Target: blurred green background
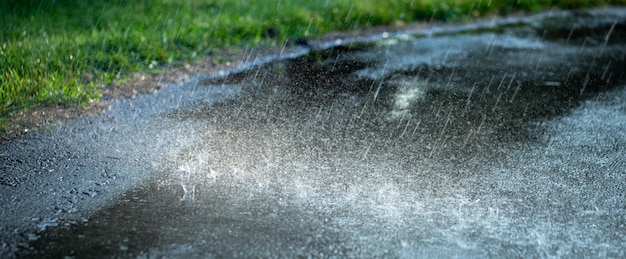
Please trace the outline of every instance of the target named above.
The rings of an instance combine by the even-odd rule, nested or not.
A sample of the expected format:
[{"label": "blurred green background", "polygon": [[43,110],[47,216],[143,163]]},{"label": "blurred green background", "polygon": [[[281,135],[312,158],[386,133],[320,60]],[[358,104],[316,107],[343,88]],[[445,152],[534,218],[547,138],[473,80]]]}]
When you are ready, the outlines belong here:
[{"label": "blurred green background", "polygon": [[469,21],[476,17],[514,12],[534,12],[554,7],[566,9],[626,4],[626,0],[579,0],[561,1],[539,0],[401,0],[380,1],[374,0],[142,0],[133,1],[112,0],[0,0],[1,25],[0,40],[0,123],[19,111],[34,105],[55,105],[82,106],[99,99],[103,88],[115,81],[122,81],[134,72],[141,71],[159,73],[165,65],[178,65],[204,58],[210,53],[218,53],[224,49],[280,44],[287,39],[312,38],[334,30],[348,30],[379,25],[393,25],[427,20],[450,21]]}]

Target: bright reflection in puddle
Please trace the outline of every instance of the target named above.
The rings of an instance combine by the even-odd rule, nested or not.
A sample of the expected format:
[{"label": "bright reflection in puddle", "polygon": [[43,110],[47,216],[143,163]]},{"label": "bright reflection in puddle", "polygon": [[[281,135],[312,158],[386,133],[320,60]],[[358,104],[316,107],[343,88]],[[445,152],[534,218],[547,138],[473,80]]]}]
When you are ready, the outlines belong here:
[{"label": "bright reflection in puddle", "polygon": [[427,90],[428,84],[428,80],[421,80],[417,79],[413,81],[411,81],[404,79],[406,80],[397,80],[391,83],[397,85],[397,89],[392,96],[393,102],[393,106],[390,112],[390,118],[393,119],[410,118],[411,114],[408,114],[412,105],[416,104],[416,103],[424,98]]}]

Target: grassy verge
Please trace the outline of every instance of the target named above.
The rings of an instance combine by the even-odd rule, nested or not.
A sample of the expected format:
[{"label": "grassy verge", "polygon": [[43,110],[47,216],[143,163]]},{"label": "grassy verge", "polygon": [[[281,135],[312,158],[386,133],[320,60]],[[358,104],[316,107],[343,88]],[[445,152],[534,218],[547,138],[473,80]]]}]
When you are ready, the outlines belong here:
[{"label": "grassy verge", "polygon": [[612,4],[625,4],[626,0],[403,0],[388,1],[368,0],[141,0],[134,1],[112,0],[79,1],[73,0],[6,0],[0,2],[1,23],[0,38],[0,124],[17,111],[39,104],[83,105],[99,99],[102,89],[115,80],[122,80],[133,72],[142,71],[158,72],[165,65],[176,65],[202,58],[213,52],[226,48],[280,43],[289,38],[314,37],[332,30],[346,30],[368,26],[397,24],[425,20],[464,20],[488,14],[518,10],[535,11],[555,6],[563,8],[576,8]]}]

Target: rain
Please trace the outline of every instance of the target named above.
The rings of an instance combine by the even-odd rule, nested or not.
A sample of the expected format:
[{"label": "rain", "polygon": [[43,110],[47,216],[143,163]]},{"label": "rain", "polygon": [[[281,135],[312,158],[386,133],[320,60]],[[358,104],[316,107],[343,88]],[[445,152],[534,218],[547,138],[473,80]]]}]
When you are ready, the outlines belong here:
[{"label": "rain", "polygon": [[[429,257],[626,257],[626,103],[625,42],[626,8],[579,11],[555,11],[523,17],[503,18],[466,24],[448,24],[327,40],[309,40],[305,46],[286,42],[277,53],[264,55],[247,48],[235,68],[211,74],[198,73],[183,82],[169,85],[154,93],[111,100],[111,109],[98,116],[86,116],[0,144],[2,176],[2,245],[20,257],[225,257],[229,258],[270,257],[412,258]],[[16,196],[8,185],[22,177],[33,177],[47,173],[33,183],[47,189],[26,197]],[[35,228],[17,235],[9,231],[26,220]],[[51,182],[71,181],[72,188],[66,189]],[[36,217],[25,211],[27,206],[35,206]],[[316,29],[313,17],[306,31]],[[22,184],[13,188],[34,188]]]}]

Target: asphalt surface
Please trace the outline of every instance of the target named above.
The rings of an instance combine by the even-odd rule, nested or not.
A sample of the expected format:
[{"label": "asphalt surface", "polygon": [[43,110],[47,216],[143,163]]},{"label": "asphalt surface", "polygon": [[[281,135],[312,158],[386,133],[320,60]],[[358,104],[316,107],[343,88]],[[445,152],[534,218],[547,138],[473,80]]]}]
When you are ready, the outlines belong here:
[{"label": "asphalt surface", "polygon": [[172,85],[155,94],[111,101],[112,109],[99,117],[87,117],[26,135],[0,145],[1,257],[65,256],[142,257],[481,257],[626,257],[626,9],[615,8],[576,12],[560,12],[466,25],[449,25],[324,43],[279,57],[269,57],[227,75],[201,75],[180,85]]}]

